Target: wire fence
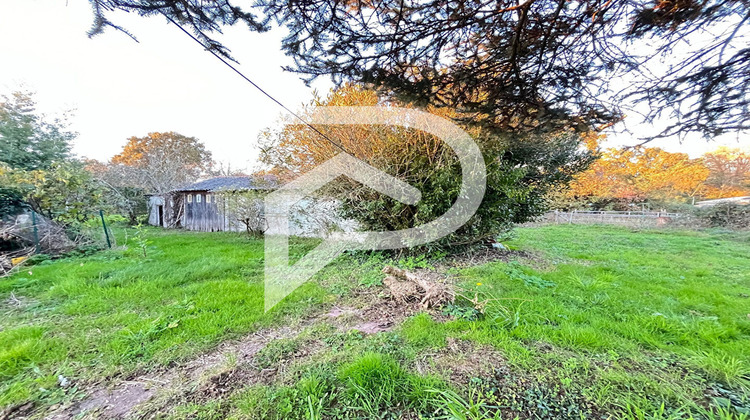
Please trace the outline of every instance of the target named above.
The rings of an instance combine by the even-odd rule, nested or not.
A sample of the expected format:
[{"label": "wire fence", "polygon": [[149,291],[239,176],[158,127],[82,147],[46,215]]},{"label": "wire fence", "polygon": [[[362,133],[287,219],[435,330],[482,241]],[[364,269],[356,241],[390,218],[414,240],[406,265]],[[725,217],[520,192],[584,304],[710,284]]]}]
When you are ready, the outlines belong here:
[{"label": "wire fence", "polygon": [[659,227],[672,225],[684,218],[683,214],[670,212],[638,211],[574,211],[568,212],[555,211],[547,213],[532,225],[555,224],[599,224],[616,225],[638,227]]},{"label": "wire fence", "polygon": [[27,258],[40,253],[55,257],[63,255],[77,248],[84,246],[105,247],[112,248],[115,241],[106,223],[104,213],[101,209],[88,224],[84,224],[75,229],[70,229],[70,227],[50,220],[32,210],[28,210],[17,215],[0,219],[0,278],[10,274],[13,269],[23,264]]}]

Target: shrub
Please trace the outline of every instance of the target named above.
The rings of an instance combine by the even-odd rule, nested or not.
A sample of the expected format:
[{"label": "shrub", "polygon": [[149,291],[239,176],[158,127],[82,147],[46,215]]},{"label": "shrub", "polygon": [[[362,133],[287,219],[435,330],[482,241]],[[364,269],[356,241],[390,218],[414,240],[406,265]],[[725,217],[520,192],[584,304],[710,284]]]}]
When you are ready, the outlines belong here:
[{"label": "shrub", "polygon": [[256,190],[246,191],[221,191],[220,196],[225,206],[228,215],[245,227],[247,234],[253,236],[258,236],[262,234],[266,227],[263,202],[266,192],[261,190]]},{"label": "shrub", "polygon": [[[448,211],[457,199],[462,183],[461,167],[455,153],[440,139],[409,127],[409,120],[405,119],[402,126],[321,126],[320,130],[357,158],[411,185],[421,192],[421,200],[414,205],[407,205],[349,179],[340,179],[327,190],[341,201],[341,216],[356,220],[363,231],[393,231],[423,225],[437,219]],[[547,195],[553,189],[570,181],[575,174],[587,168],[594,158],[593,153],[583,147],[580,136],[572,131],[518,135],[482,128],[467,128],[467,132],[479,146],[484,157],[487,173],[486,191],[480,207],[470,220],[455,232],[430,246],[439,250],[478,243],[507,231],[514,225],[532,220],[547,210]],[[299,125],[287,125],[282,131],[266,133],[261,159],[284,177],[294,178],[333,157],[341,150],[320,138],[319,134]],[[333,93],[324,101],[318,101],[325,105],[375,105],[385,103],[373,92],[353,86],[347,86]],[[459,112],[443,109],[426,110],[447,119],[460,120]]]},{"label": "shrub", "polygon": [[13,216],[19,214],[24,208],[24,206],[21,193],[16,189],[4,186],[0,186],[0,219],[1,219],[7,216]]},{"label": "shrub", "polygon": [[746,229],[750,228],[750,205],[742,205],[734,203],[721,203],[713,206],[701,208],[696,210],[695,215],[704,226],[709,227],[733,229]]},{"label": "shrub", "polygon": [[0,180],[5,188],[14,190],[35,212],[56,223],[66,226],[78,226],[97,215],[97,211],[101,208],[103,189],[83,167],[81,163],[76,161],[54,162],[49,168],[42,170],[27,171],[19,169],[0,168]]}]

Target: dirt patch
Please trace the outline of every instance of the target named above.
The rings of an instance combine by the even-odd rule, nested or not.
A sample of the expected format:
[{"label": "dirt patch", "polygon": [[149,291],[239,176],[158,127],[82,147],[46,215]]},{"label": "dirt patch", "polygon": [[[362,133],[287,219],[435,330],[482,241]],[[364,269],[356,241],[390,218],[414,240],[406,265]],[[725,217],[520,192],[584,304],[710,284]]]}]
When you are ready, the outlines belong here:
[{"label": "dirt patch", "polygon": [[121,417],[129,413],[132,408],[150,399],[156,391],[146,383],[138,381],[129,381],[117,388],[109,390],[98,390],[80,404],[74,415],[96,411],[101,417],[116,418]]},{"label": "dirt patch", "polygon": [[329,322],[336,326],[337,330],[342,332],[344,331],[357,330],[366,334],[371,334],[388,331],[392,329],[412,313],[409,309],[402,306],[393,301],[385,300],[381,298],[377,300],[375,304],[361,309],[349,307],[342,308],[338,307],[333,308],[327,315],[330,320]]},{"label": "dirt patch", "polygon": [[449,257],[440,265],[446,268],[463,268],[497,261],[506,262],[514,261],[518,260],[537,269],[544,270],[551,268],[553,264],[546,260],[541,254],[534,252],[517,250],[501,249],[486,247],[481,248],[453,255]]},{"label": "dirt patch", "polygon": [[[137,412],[139,407],[168,391],[171,395],[161,398],[169,400],[191,389],[200,389],[207,376],[209,385],[213,383],[213,389],[222,389],[222,380],[211,375],[212,371],[221,370],[232,363],[251,360],[269,341],[293,336],[299,333],[303,326],[295,328],[287,327],[254,333],[240,341],[221,345],[218,349],[191,361],[162,371],[136,375],[105,389],[99,384],[92,385],[88,396],[82,400],[62,408],[44,418],[52,420],[78,418],[103,418],[107,419],[131,417]],[[232,373],[224,372],[219,375],[232,376]]]},{"label": "dirt patch", "polygon": [[393,324],[389,322],[384,323],[382,322],[366,322],[355,325],[351,329],[360,331],[366,334],[373,334],[390,330]]},{"label": "dirt patch", "polygon": [[169,411],[170,407],[189,402],[198,404],[202,404],[225,397],[242,388],[258,384],[269,385],[287,376],[288,369],[295,363],[300,363],[311,358],[326,348],[323,342],[316,340],[305,341],[304,345],[292,353],[286,355],[267,368],[260,368],[255,358],[239,364],[230,369],[214,375],[203,381],[197,389],[188,391],[169,400],[158,402],[140,413],[142,415],[148,414],[148,417],[156,417]]},{"label": "dirt patch", "polygon": [[269,382],[277,374],[277,369],[273,368],[258,370],[247,364],[243,364],[235,368],[210,377],[195,392],[191,392],[181,397],[182,401],[200,402],[220,398],[232,392],[241,386],[247,386],[256,384]]},{"label": "dirt patch", "polygon": [[343,308],[335,306],[325,315],[329,318],[338,318],[344,316],[354,315],[358,315],[360,311],[356,310],[357,309],[347,307]]},{"label": "dirt patch", "polygon": [[35,405],[32,401],[24,404],[13,406],[1,412],[0,413],[0,419],[23,419],[32,414],[35,407]]},{"label": "dirt patch", "polygon": [[16,295],[12,292],[10,292],[9,296],[4,300],[0,303],[0,308],[6,309],[11,311],[18,310],[23,310],[32,306],[36,304],[35,300],[22,296]]},{"label": "dirt patch", "polygon": [[452,383],[463,385],[468,384],[471,379],[505,373],[509,371],[505,360],[500,353],[491,347],[479,346],[468,340],[464,340],[448,337],[446,347],[434,353],[425,354],[415,362],[415,368],[420,374],[435,373],[450,379]]}]

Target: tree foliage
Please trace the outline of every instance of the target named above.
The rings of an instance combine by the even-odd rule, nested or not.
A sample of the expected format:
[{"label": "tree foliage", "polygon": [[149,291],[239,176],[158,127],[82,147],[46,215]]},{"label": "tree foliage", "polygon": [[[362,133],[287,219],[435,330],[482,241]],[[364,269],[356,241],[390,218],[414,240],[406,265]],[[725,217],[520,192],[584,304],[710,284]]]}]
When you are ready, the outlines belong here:
[{"label": "tree foliage", "polygon": [[45,217],[66,226],[76,226],[95,216],[102,203],[103,188],[83,166],[80,162],[69,160],[54,163],[47,169],[38,169],[31,171],[26,171],[22,169],[0,168],[0,184],[11,188],[19,194],[31,209]]},{"label": "tree foliage", "polygon": [[115,165],[124,165],[120,170],[124,176],[132,178],[132,185],[143,188],[152,193],[162,194],[170,191],[186,183],[193,181],[212,165],[211,154],[199,140],[193,137],[189,137],[173,132],[154,132],[142,137],[131,137],[123,148],[122,152],[112,158],[111,163]]},{"label": "tree foliage", "polygon": [[707,153],[703,158],[704,164],[709,169],[710,174],[706,182],[707,189],[706,198],[721,198],[750,195],[750,153],[744,152],[738,149],[733,149],[722,147],[713,152]]},{"label": "tree foliage", "polygon": [[4,96],[0,106],[0,216],[14,216],[25,208],[31,208],[40,214],[58,222],[73,223],[84,221],[92,211],[99,199],[99,191],[80,165],[70,157],[71,142],[76,134],[67,130],[67,125],[64,119],[50,119],[38,112],[32,94],[24,92],[13,92],[10,97]]},{"label": "tree foliage", "polygon": [[602,155],[588,170],[578,175],[572,183],[568,194],[579,201],[587,202],[599,207],[613,204],[625,207],[629,204],[640,203],[649,200],[668,202],[679,202],[700,195],[703,191],[709,171],[700,160],[693,160],[685,153],[670,153],[658,148],[639,147],[626,149],[608,149]]},{"label": "tree foliage", "polygon": [[[446,212],[457,198],[461,183],[461,170],[456,156],[444,142],[429,134],[402,126],[342,126],[318,126],[329,138],[335,139],[352,155],[420,190],[423,198],[415,205],[407,205],[345,178],[336,183],[329,192],[342,201],[342,217],[356,219],[365,230],[396,230],[420,225],[434,220]],[[467,129],[482,150],[487,167],[487,190],[482,204],[473,218],[454,234],[440,242],[439,246],[452,246],[470,244],[493,237],[517,223],[526,222],[546,210],[545,194],[555,185],[567,182],[591,162],[593,154],[583,147],[579,136],[569,131],[539,136],[501,135],[474,127]],[[294,178],[334,156],[340,150],[305,126],[293,123],[278,131],[267,131],[263,137],[262,161],[274,167],[282,178]],[[374,91],[348,85],[332,93],[325,99],[317,98],[312,105],[373,105],[383,103]],[[430,108],[432,112],[444,117],[452,116],[447,110]]]},{"label": "tree foliage", "polygon": [[598,208],[613,207],[626,209],[629,205],[647,202],[662,204],[689,203],[698,199],[712,199],[750,195],[750,155],[737,149],[721,148],[693,160],[685,153],[670,153],[658,148],[639,147],[620,149],[607,149],[589,169],[576,176],[569,189],[556,197],[556,206],[564,208],[586,206]]},{"label": "tree foliage", "polygon": [[[296,61],[290,69],[313,77],[330,74],[339,82],[352,81],[368,83],[396,95],[406,102],[454,109],[459,118],[504,130],[546,129],[551,132],[569,126],[589,127],[619,121],[626,103],[647,102],[649,120],[669,113],[672,123],[654,137],[699,132],[707,136],[750,129],[749,105],[750,63],[747,23],[750,18],[750,7],[745,0],[670,0],[632,1],[591,0],[576,2],[561,0],[538,0],[485,2],[477,0],[383,0],[371,2],[328,0],[261,0],[251,9],[231,0],[145,0],[141,1],[89,0],[94,7],[95,23],[92,35],[113,24],[106,18],[112,10],[134,11],[144,15],[162,14],[186,27],[210,50],[228,57],[228,50],[211,35],[222,26],[243,22],[253,30],[266,30],[270,19],[289,28],[289,34],[283,41],[283,50]],[[625,90],[609,84],[611,80],[624,80]]]},{"label": "tree foliage", "polygon": [[8,182],[8,173],[13,170],[5,164],[0,163],[0,180],[4,181],[0,185],[0,219],[20,213],[25,207],[22,192],[18,190],[16,185]]},{"label": "tree foliage", "polygon": [[262,32],[268,29],[267,20],[260,18],[228,0],[211,0],[207,1],[197,0],[89,0],[93,10],[94,20],[91,28],[88,33],[89,38],[101,33],[108,27],[125,33],[135,39],[133,35],[125,28],[111,21],[108,16],[113,10],[122,10],[130,12],[136,12],[142,16],[148,17],[158,15],[165,16],[187,25],[196,37],[209,49],[218,53],[227,58],[231,58],[227,48],[208,34],[220,32],[223,25],[233,25],[237,23],[245,23],[251,30]]},{"label": "tree foliage", "polygon": [[24,92],[13,92],[10,97],[4,95],[0,104],[0,162],[4,162],[12,168],[31,170],[48,168],[55,162],[63,161],[69,157],[70,143],[75,137],[75,133],[68,131],[65,122],[57,118],[50,121],[36,111],[36,105],[32,94]]}]

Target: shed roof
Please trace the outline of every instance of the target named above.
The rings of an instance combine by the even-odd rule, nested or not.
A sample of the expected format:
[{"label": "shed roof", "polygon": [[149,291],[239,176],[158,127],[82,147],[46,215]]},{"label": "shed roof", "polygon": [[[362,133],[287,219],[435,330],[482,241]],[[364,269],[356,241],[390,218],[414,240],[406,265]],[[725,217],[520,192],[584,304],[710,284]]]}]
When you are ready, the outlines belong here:
[{"label": "shed roof", "polygon": [[253,177],[241,176],[231,177],[228,176],[224,177],[218,177],[212,178],[179,188],[173,191],[217,191],[226,190],[230,191],[243,190],[257,190],[274,189],[277,183],[275,178],[267,177],[263,177],[257,178]]}]

